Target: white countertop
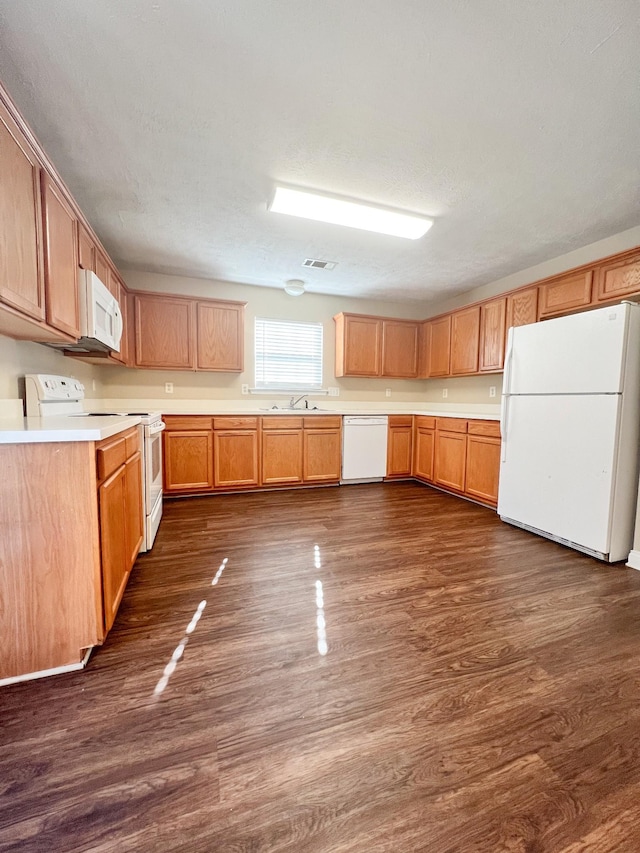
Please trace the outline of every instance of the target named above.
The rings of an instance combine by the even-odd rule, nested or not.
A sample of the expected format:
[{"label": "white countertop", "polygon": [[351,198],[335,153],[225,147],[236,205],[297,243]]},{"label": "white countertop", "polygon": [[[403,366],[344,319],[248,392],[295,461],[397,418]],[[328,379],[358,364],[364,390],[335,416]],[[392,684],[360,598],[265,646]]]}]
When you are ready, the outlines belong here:
[{"label": "white countertop", "polygon": [[137,416],[99,417],[86,417],[60,416],[43,418],[28,418],[12,417],[0,419],[0,444],[100,441],[139,424],[141,419]]},{"label": "white countertop", "polygon": [[[0,418],[0,444],[60,442],[100,441],[140,423],[140,418],[136,416],[84,417],[64,416],[41,418],[27,418],[14,416]],[[213,404],[195,406],[186,401],[182,406],[171,405],[172,412],[164,410],[163,414],[185,415],[260,416],[311,416],[318,415],[363,416],[422,415],[480,420],[499,420],[499,407],[495,405],[495,411],[486,411],[487,407],[476,407],[484,411],[472,411],[475,407],[470,405],[467,410],[446,409],[442,407],[421,408],[413,406],[390,409],[381,407],[361,408],[344,407],[309,409],[270,409],[259,407],[248,408],[220,406]],[[155,408],[161,410],[161,405]]]}]

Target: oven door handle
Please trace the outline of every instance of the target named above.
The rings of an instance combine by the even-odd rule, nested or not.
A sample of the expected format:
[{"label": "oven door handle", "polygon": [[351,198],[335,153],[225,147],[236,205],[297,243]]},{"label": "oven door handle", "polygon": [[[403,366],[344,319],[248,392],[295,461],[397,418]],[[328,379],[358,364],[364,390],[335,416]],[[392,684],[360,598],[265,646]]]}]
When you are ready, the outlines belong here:
[{"label": "oven door handle", "polygon": [[166,425],[163,421],[158,424],[149,427],[149,434],[154,435],[163,431],[166,429]]}]

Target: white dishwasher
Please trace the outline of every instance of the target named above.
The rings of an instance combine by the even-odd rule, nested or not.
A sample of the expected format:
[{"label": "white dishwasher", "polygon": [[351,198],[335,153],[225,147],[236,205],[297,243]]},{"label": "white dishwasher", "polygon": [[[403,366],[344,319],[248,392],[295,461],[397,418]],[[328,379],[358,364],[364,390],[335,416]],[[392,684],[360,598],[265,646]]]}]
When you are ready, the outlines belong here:
[{"label": "white dishwasher", "polygon": [[344,416],[343,424],[342,483],[352,483],[373,482],[381,480],[386,476],[388,420],[387,416]]}]

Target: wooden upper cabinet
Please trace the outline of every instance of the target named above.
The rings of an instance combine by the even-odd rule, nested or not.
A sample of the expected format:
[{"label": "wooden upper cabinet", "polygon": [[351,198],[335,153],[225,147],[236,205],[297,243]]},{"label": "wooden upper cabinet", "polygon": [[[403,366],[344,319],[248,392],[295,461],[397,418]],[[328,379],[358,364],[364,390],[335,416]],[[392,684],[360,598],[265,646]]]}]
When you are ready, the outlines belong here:
[{"label": "wooden upper cabinet", "polygon": [[81,268],[87,270],[96,271],[96,248],[91,238],[82,224],[78,223],[78,263]]},{"label": "wooden upper cabinet", "polygon": [[37,320],[45,319],[43,272],[40,186],[40,165],[34,151],[0,102],[0,209],[0,300]]},{"label": "wooden upper cabinet", "polygon": [[78,266],[78,240],[77,219],[68,201],[62,191],[43,170],[42,175],[42,188],[44,227],[44,251],[45,271],[46,317],[48,323],[57,329],[76,338],[80,337],[77,270]]},{"label": "wooden upper cabinet", "polygon": [[506,298],[499,298],[480,304],[480,338],[479,361],[479,372],[501,371],[503,367],[504,361],[506,327],[505,323],[506,313]]},{"label": "wooden upper cabinet", "polygon": [[195,369],[195,343],[194,304],[192,300],[147,293],[136,293],[134,300],[135,328],[135,364],[139,367],[174,369]]},{"label": "wooden upper cabinet", "polygon": [[218,371],[241,372],[244,367],[243,351],[244,335],[244,303],[227,303],[222,301],[218,303],[212,302],[197,302],[197,344],[196,369]]},{"label": "wooden upper cabinet", "polygon": [[382,368],[381,358],[382,346],[382,319],[373,317],[347,314],[340,314],[334,317],[336,324],[336,362],[335,373],[336,377],[349,376],[380,376]]},{"label": "wooden upper cabinet", "polygon": [[622,297],[640,291],[640,252],[629,257],[604,264],[596,270],[596,297],[598,301],[603,301]]},{"label": "wooden upper cabinet", "polygon": [[119,300],[119,283],[117,279],[113,274],[109,263],[101,251],[96,248],[95,253],[95,271],[97,276],[112,294],[115,298]]},{"label": "wooden upper cabinet", "polygon": [[592,293],[593,269],[572,273],[555,278],[539,285],[539,317],[543,318],[562,314],[586,307],[590,305]]},{"label": "wooden upper cabinet", "polygon": [[428,322],[426,332],[426,347],[427,377],[433,377],[450,376],[451,338],[451,314]]},{"label": "wooden upper cabinet", "polygon": [[384,377],[415,378],[418,374],[418,322],[384,319],[382,325],[382,363],[381,372]]},{"label": "wooden upper cabinet", "polygon": [[451,357],[450,370],[452,375],[470,374],[478,372],[478,365],[480,330],[480,306],[476,305],[453,313],[451,317]]},{"label": "wooden upper cabinet", "polygon": [[506,329],[507,329],[537,322],[538,316],[538,286],[532,286],[518,291],[507,296],[506,303]]}]

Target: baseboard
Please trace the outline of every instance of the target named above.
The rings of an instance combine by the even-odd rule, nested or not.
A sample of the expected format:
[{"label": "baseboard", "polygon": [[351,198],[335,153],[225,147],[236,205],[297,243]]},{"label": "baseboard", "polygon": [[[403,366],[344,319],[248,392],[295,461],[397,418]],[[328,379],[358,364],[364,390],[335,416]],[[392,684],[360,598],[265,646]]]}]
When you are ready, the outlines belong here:
[{"label": "baseboard", "polygon": [[640,571],[640,550],[632,550],[629,554],[628,560],[626,566]]}]

